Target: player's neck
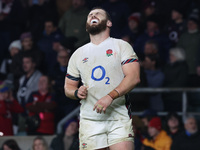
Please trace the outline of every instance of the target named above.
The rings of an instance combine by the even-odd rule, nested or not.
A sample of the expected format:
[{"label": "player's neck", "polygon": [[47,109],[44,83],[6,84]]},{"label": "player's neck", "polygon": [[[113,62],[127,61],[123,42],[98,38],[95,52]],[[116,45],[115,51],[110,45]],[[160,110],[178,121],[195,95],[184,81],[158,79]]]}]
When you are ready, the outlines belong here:
[{"label": "player's neck", "polygon": [[109,37],[110,37],[110,35],[108,31],[104,31],[96,35],[90,35],[90,39],[93,44],[98,45]]}]

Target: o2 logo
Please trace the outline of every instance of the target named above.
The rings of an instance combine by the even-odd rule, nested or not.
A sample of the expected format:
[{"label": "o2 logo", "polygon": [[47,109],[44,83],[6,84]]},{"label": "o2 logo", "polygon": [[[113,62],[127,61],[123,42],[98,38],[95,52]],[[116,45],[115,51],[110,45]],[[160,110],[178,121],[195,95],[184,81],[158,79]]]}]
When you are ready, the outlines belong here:
[{"label": "o2 logo", "polygon": [[[106,80],[105,84],[110,84],[110,81],[109,83],[110,79],[109,77],[105,77],[105,74],[106,76],[106,72],[104,68],[105,67],[100,66],[96,66],[96,67],[92,69],[92,71],[91,78],[96,81],[100,81],[104,79],[105,78]],[[94,76],[95,72],[97,69],[100,69],[102,73],[101,77],[98,77],[98,78]]]}]

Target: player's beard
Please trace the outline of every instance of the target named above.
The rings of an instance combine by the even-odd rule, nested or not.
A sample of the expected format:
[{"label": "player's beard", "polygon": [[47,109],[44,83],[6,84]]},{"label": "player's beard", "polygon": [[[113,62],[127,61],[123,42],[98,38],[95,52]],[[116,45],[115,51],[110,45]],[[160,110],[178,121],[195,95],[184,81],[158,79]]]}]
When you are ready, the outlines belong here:
[{"label": "player's beard", "polygon": [[107,24],[107,20],[103,20],[97,25],[95,25],[93,26],[88,23],[86,23],[86,30],[89,34],[94,35],[98,34],[103,31],[106,30]]}]

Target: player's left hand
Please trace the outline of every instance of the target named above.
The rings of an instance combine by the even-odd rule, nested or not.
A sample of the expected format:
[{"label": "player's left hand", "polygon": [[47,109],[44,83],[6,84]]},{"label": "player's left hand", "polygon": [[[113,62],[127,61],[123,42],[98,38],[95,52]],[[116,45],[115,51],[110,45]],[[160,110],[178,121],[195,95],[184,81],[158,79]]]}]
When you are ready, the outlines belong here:
[{"label": "player's left hand", "polygon": [[113,100],[109,95],[107,95],[98,100],[96,104],[94,106],[93,111],[97,110],[96,111],[96,112],[101,114],[103,110],[104,114],[105,113],[108,106],[110,106]]}]

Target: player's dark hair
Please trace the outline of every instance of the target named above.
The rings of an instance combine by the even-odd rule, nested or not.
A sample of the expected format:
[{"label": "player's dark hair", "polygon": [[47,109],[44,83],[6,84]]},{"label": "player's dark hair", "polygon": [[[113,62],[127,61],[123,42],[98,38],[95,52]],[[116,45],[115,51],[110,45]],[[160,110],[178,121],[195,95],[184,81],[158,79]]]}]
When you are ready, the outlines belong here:
[{"label": "player's dark hair", "polygon": [[101,10],[105,11],[107,19],[111,21],[112,21],[110,14],[104,9],[102,7],[98,6],[97,7],[93,7],[91,10],[91,11],[97,9],[103,9]]}]

